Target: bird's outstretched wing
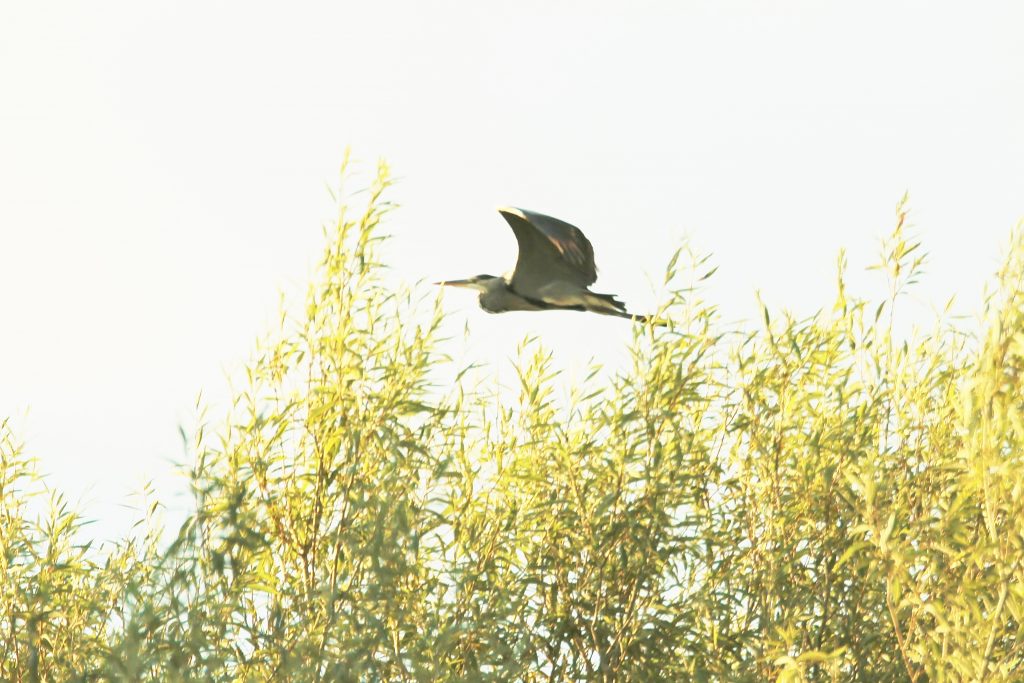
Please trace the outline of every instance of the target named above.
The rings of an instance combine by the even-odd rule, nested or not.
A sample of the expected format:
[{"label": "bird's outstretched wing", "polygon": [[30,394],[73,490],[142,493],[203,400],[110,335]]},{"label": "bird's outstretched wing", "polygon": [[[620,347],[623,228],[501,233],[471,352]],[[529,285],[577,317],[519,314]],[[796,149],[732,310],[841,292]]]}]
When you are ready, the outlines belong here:
[{"label": "bird's outstretched wing", "polygon": [[524,296],[533,296],[542,287],[554,281],[563,281],[585,288],[594,283],[597,277],[593,248],[590,242],[578,228],[561,220],[541,214],[509,207],[501,207],[499,211],[514,231],[518,243],[519,253],[510,284],[513,290]]}]

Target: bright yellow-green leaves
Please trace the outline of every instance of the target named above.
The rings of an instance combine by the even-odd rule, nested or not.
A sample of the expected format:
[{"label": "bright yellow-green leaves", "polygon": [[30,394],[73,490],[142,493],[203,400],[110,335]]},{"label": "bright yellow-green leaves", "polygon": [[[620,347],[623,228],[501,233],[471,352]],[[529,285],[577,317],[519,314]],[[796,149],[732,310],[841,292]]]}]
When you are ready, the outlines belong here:
[{"label": "bright yellow-green leaves", "polygon": [[[77,545],[81,524],[59,499],[42,522],[29,521],[24,500],[40,489],[31,464],[6,428],[0,430],[0,677],[6,680],[583,681],[597,680],[904,681],[1015,680],[1024,666],[1024,291],[1024,241],[1017,232],[996,292],[986,303],[984,333],[976,341],[950,323],[904,341],[893,332],[898,298],[921,273],[922,249],[907,236],[905,198],[877,268],[891,284],[885,302],[862,301],[845,285],[845,258],[840,256],[837,299],[829,311],[801,321],[764,307],[763,321],[743,330],[723,325],[701,290],[715,268],[682,250],[666,269],[665,329],[636,325],[630,367],[617,374],[594,367],[583,381],[570,386],[539,339],[525,339],[516,362],[518,386],[501,394],[452,371],[439,333],[442,317],[434,295],[396,289],[382,278],[380,223],[387,217],[388,169],[382,165],[359,210],[346,207],[325,231],[326,249],[302,308],[284,313],[281,328],[260,343],[229,415],[194,437],[196,511],[169,548],[159,548],[153,531],[105,553]],[[441,387],[437,377],[455,374],[455,385]]]}]

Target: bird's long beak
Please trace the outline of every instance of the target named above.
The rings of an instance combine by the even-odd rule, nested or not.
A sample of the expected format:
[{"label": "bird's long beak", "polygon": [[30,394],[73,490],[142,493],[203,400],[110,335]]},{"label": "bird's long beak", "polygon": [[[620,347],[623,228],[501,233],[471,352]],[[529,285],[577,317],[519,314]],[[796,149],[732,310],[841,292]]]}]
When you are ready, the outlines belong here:
[{"label": "bird's long beak", "polygon": [[432,284],[442,286],[467,287],[473,287],[473,280],[463,279],[461,280],[453,280],[439,281]]}]

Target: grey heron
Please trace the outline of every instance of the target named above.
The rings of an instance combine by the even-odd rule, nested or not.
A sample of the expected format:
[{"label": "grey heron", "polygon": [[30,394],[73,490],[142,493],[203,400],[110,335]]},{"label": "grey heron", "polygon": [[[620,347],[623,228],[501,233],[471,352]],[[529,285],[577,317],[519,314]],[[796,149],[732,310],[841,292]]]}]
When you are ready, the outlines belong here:
[{"label": "grey heron", "polygon": [[513,230],[518,244],[518,257],[514,270],[507,276],[479,275],[465,279],[440,281],[434,284],[475,289],[480,292],[479,303],[482,309],[491,313],[515,311],[564,310],[587,311],[645,322],[649,316],[629,314],[624,304],[611,295],[592,292],[588,288],[597,278],[593,247],[581,230],[565,221],[535,212],[509,207],[500,207],[499,211]]}]

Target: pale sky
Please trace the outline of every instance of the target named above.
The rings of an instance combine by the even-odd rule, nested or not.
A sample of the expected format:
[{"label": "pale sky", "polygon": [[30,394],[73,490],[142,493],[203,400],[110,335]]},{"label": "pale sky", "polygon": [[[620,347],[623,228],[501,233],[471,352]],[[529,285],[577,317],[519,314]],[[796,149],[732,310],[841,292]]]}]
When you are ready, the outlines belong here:
[{"label": "pale sky", "polygon": [[[515,261],[515,241],[494,208],[509,204],[556,215],[583,228],[595,246],[601,276],[594,290],[617,293],[639,313],[657,303],[650,284],[685,237],[721,265],[706,294],[730,320],[755,317],[755,290],[771,304],[807,314],[832,303],[836,252],[846,246],[854,282],[860,284],[904,190],[910,190],[913,223],[932,257],[918,295],[924,306],[958,295],[958,310],[973,314],[1015,223],[1024,215],[1024,3],[998,2],[442,2],[244,2],[3,2],[0,12],[0,415],[9,417],[46,474],[107,535],[118,535],[132,517],[122,506],[148,480],[172,509],[189,504],[171,463],[184,457],[177,426],[191,424],[198,392],[216,404],[227,396],[226,375],[240,367],[276,316],[279,294],[302,293],[322,245],[321,224],[333,216],[327,192],[347,145],[368,173],[383,156],[401,179],[392,196],[403,207],[390,216],[388,262],[406,282],[505,272]],[[566,369],[591,356],[614,367],[630,334],[626,321],[568,313],[486,315],[470,294],[450,291],[444,300],[456,329],[469,325],[467,356],[502,362],[526,333],[543,337]]]}]

